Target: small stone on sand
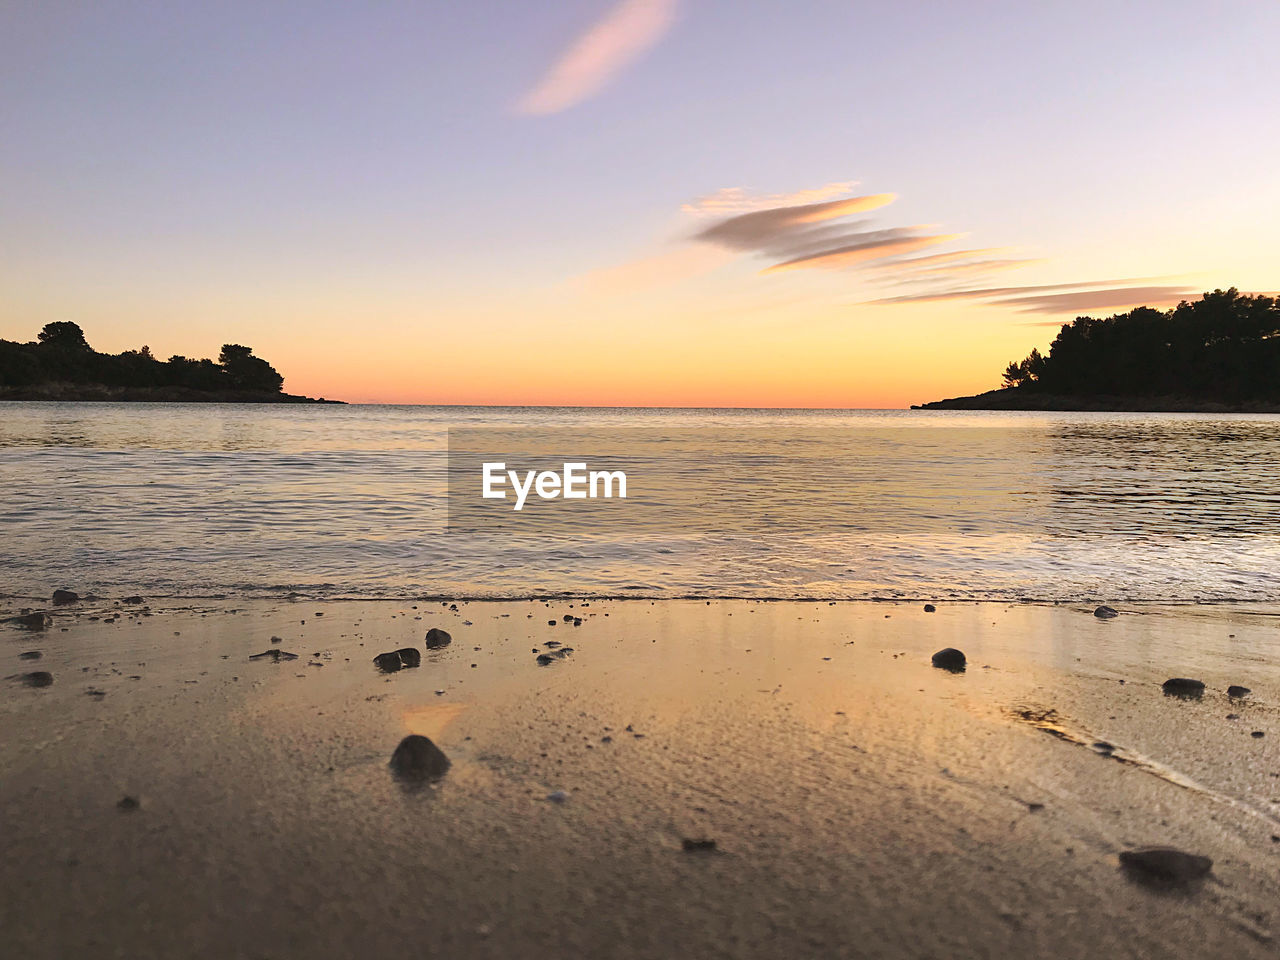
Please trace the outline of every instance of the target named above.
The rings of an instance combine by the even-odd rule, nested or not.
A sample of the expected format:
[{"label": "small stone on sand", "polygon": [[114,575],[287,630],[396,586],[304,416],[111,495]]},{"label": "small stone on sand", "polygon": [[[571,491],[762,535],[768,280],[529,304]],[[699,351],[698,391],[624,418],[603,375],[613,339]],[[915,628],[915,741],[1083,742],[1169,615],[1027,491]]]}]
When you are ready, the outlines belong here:
[{"label": "small stone on sand", "polygon": [[78,594],[72,591],[61,589],[56,589],[52,595],[52,602],[56,605],[64,605],[78,602],[80,598]]},{"label": "small stone on sand", "polygon": [[955,673],[962,672],[966,669],[966,658],[963,652],[954,648],[945,648],[935,653],[932,657],[933,666]]},{"label": "small stone on sand", "polygon": [[299,655],[281,650],[273,650],[269,649],[261,653],[249,656],[249,660],[253,661],[266,659],[276,663],[286,661],[296,660]]},{"label": "small stone on sand", "polygon": [[1205,684],[1199,680],[1188,678],[1172,678],[1165,681],[1162,686],[1163,692],[1167,695],[1189,698],[1195,698],[1201,696],[1205,689]]},{"label": "small stone on sand", "polygon": [[440,749],[427,737],[414,734],[405,737],[396,748],[390,761],[390,765],[394,774],[402,779],[414,781],[438,780],[446,774],[450,766],[450,762]]},{"label": "small stone on sand", "polygon": [[14,625],[25,629],[34,630],[45,630],[52,624],[52,618],[48,615],[41,612],[29,613],[10,618],[8,622]]},{"label": "small stone on sand", "polygon": [[1242,698],[1246,696],[1251,692],[1250,688],[1238,685],[1232,685],[1227,687],[1227,696],[1234,698]]},{"label": "small stone on sand", "polygon": [[427,631],[425,638],[425,645],[427,649],[437,649],[442,648],[450,644],[452,640],[451,634],[441,629],[433,627]]},{"label": "small stone on sand", "polygon": [[1094,609],[1094,617],[1101,619],[1110,619],[1118,616],[1118,612],[1109,606],[1105,605],[1100,605]]},{"label": "small stone on sand", "polygon": [[1130,851],[1124,851],[1119,854],[1120,865],[1128,872],[1141,878],[1168,883],[1183,883],[1202,878],[1211,871],[1213,863],[1210,858],[1187,853],[1173,848],[1159,847]]},{"label": "small stone on sand", "polygon": [[923,608],[924,612],[929,613],[936,612],[936,606],[932,604],[925,604]]}]

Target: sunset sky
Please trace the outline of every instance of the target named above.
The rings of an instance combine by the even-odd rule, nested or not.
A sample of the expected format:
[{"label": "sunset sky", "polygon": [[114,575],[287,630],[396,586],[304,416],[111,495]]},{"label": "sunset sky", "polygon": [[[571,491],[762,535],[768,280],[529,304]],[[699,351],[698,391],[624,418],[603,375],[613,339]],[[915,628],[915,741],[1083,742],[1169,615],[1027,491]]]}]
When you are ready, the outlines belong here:
[{"label": "sunset sky", "polygon": [[1106,315],[1137,304],[1167,305],[1214,286],[1280,290],[1280,56],[1280,3],[1255,2],[756,2],[752,0],[522,0],[340,2],[45,0],[0,5],[0,338],[29,341],[50,320],[76,320],[98,350],[215,356],[222,342],[247,342],[282,371],[287,391],[373,402],[893,407],[995,387],[1003,364],[1051,341],[1057,325],[1082,312]]}]

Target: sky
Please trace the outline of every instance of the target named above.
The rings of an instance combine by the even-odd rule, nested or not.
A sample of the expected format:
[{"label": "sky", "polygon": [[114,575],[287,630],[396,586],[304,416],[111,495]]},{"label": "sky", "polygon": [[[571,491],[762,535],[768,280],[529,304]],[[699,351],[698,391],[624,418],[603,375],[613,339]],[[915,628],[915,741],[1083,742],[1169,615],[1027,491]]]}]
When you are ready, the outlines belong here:
[{"label": "sky", "polygon": [[994,388],[1006,363],[1049,345],[1060,323],[1146,304],[1165,307],[1214,287],[1280,290],[1280,57],[1280,3],[1255,2],[764,2],[760,0],[485,0],[435,2],[0,0],[0,338],[27,341],[48,321],[75,320],[99,351],[150,347],[156,355],[216,356],[222,342],[247,343],[284,373],[287,391],[356,402],[891,407]]}]

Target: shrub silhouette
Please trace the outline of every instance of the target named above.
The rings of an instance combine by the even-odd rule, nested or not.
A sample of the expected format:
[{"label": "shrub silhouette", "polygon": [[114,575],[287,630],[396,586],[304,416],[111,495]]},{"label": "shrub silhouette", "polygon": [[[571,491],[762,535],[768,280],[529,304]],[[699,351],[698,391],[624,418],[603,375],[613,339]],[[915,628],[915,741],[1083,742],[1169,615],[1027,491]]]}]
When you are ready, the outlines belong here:
[{"label": "shrub silhouette", "polygon": [[253,355],[251,347],[235,344],[224,345],[217,361],[173,356],[166,363],[156,359],[148,346],[115,354],[98,353],[92,349],[78,324],[63,321],[45,325],[34,342],[22,343],[0,339],[0,388],[51,384],[96,385],[127,388],[152,388],[175,387],[204,392],[236,391],[277,394],[283,389],[283,378],[267,361]]},{"label": "shrub silhouette", "polygon": [[1061,328],[1046,356],[1034,349],[1024,360],[1011,362],[1003,372],[1004,386],[1030,392],[1073,396],[1184,397],[1227,402],[1280,400],[1280,300],[1266,295],[1247,296],[1232,288],[1206,293],[1200,301],[1184,301],[1167,312],[1144,306],[1103,319],[1081,316]]}]

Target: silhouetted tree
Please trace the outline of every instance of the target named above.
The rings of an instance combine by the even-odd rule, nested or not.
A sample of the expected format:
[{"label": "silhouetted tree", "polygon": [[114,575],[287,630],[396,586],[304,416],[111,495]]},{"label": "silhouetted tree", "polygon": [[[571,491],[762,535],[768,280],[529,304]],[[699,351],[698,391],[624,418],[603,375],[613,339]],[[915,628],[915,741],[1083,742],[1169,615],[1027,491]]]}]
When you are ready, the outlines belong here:
[{"label": "silhouetted tree", "polygon": [[91,349],[80,326],[73,322],[62,321],[46,324],[38,335],[38,342],[47,347],[63,350],[73,350],[90,351]]},{"label": "silhouetted tree", "polygon": [[18,387],[45,384],[95,385],[128,388],[175,387],[210,393],[236,391],[259,393],[279,393],[284,379],[266,360],[253,356],[251,347],[234,344],[224,345],[217,363],[209,359],[197,360],[175,355],[166,362],[157,361],[148,346],[114,355],[95,352],[89,345],[80,326],[71,322],[56,322],[45,325],[36,342],[24,343],[0,340],[0,387]]},{"label": "silhouetted tree", "polygon": [[227,344],[222,347],[219,357],[219,362],[226,371],[232,385],[238,388],[258,391],[277,392],[282,388],[283,378],[270,364],[260,358],[252,356],[252,348],[236,344]]},{"label": "silhouetted tree", "polygon": [[1206,293],[1201,300],[1181,302],[1174,310],[1162,311],[1143,306],[1105,319],[1082,316],[1062,326],[1045,357],[1035,350],[1023,361],[1010,363],[1003,373],[1005,386],[1031,391],[1067,395],[1106,395],[1139,397],[1178,396],[1226,402],[1280,399],[1280,300],[1262,295],[1246,297],[1233,288]]}]

